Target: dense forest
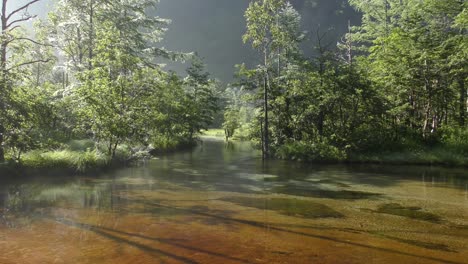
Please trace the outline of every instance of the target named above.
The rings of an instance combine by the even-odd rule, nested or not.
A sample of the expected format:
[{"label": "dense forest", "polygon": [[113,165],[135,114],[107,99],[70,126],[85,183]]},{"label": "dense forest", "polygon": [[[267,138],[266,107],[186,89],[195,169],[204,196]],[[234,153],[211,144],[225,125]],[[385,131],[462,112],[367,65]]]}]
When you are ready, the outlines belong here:
[{"label": "dense forest", "polygon": [[[467,108],[468,40],[467,32],[468,22],[467,1],[457,0],[440,1],[434,0],[350,0],[349,4],[362,14],[361,26],[349,25],[349,31],[337,45],[326,41],[329,31],[301,32],[301,16],[292,5],[280,0],[253,1],[245,14],[248,29],[242,39],[260,53],[264,61],[252,70],[240,64],[238,73],[240,92],[245,99],[242,104],[232,104],[226,113],[226,125],[231,131],[241,123],[237,114],[244,107],[252,107],[256,110],[254,116],[250,117],[250,134],[259,140],[264,156],[303,160],[346,160],[377,161],[389,156],[394,161],[456,163],[466,163],[468,151]],[[313,38],[316,57],[304,58],[301,44],[305,38]]]},{"label": "dense forest", "polygon": [[[226,85],[211,78],[202,60],[196,53],[173,52],[160,44],[171,21],[151,15],[157,7],[157,0],[59,0],[45,19],[34,19],[34,35],[25,28],[24,23],[36,17],[27,9],[41,0],[29,0],[17,8],[8,10],[8,0],[2,0],[0,51],[0,162],[38,166],[48,162],[59,164],[71,159],[73,165],[79,168],[137,156],[141,152],[156,152],[192,145],[201,131],[211,127],[223,127],[227,138],[234,137],[251,140],[261,148],[264,158],[339,161],[376,161],[395,154],[396,159],[428,163],[468,164],[467,88],[465,84],[468,77],[468,19],[467,2],[463,0],[349,0],[349,4],[362,15],[361,25],[348,25],[349,31],[338,43],[330,42],[327,37],[331,30],[316,28],[304,33],[299,12],[285,0],[253,0],[245,12],[246,27],[242,40],[259,54],[258,66],[237,65],[236,82]],[[190,64],[184,76],[165,69],[163,61],[186,62]],[[314,44],[311,58],[303,43],[307,40]]]}]

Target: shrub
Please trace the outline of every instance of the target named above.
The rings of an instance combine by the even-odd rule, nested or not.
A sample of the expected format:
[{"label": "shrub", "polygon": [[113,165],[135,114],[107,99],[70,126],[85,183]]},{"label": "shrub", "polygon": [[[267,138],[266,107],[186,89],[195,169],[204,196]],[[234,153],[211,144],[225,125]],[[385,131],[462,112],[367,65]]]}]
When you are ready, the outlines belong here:
[{"label": "shrub", "polygon": [[302,161],[344,161],[347,157],[346,152],[330,144],[325,140],[313,142],[297,141],[290,141],[279,147],[276,151],[276,156],[282,159],[286,159]]},{"label": "shrub", "polygon": [[442,135],[441,138],[441,143],[444,148],[459,154],[468,155],[468,128],[453,127],[449,127],[444,129],[440,131]]}]

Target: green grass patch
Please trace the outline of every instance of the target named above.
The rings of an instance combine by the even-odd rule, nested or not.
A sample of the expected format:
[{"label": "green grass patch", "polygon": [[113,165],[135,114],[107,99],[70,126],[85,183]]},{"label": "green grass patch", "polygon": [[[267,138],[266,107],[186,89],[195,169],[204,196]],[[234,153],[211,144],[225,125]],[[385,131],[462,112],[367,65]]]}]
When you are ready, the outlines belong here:
[{"label": "green grass patch", "polygon": [[431,149],[423,149],[411,151],[393,152],[354,154],[350,155],[349,162],[374,163],[402,164],[415,165],[435,165],[458,166],[468,166],[468,156],[462,153],[453,151],[449,148],[438,147]]},{"label": "green grass patch", "polygon": [[107,156],[96,150],[80,151],[75,151],[65,149],[67,150],[45,151],[39,150],[31,151],[22,156],[21,166],[28,168],[38,169],[53,168],[68,168],[73,169],[79,172],[84,172],[93,168],[99,168],[107,166],[110,161]]}]

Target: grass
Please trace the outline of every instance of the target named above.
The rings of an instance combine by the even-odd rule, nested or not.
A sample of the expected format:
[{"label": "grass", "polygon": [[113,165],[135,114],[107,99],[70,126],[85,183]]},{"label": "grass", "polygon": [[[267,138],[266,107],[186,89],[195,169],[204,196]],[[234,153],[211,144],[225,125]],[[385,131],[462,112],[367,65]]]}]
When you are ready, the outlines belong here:
[{"label": "grass", "polygon": [[74,169],[78,172],[84,172],[96,168],[103,168],[110,164],[110,160],[107,156],[96,150],[79,151],[64,149],[65,150],[45,151],[37,150],[26,153],[22,159],[21,166],[28,168],[35,169],[64,168]]},{"label": "grass", "polygon": [[283,145],[273,149],[276,157],[282,159],[309,162],[356,163],[376,163],[387,164],[410,165],[440,165],[449,166],[468,167],[468,148],[465,143],[453,144],[455,143],[441,143],[434,146],[429,146],[421,144],[414,146],[403,146],[396,150],[387,150],[384,148],[379,150],[358,152],[347,151],[336,147],[326,142],[304,142],[298,141],[296,142],[287,142]]},{"label": "grass", "polygon": [[[91,140],[73,140],[56,149],[42,149],[32,150],[23,154],[19,162],[10,161],[0,166],[0,171],[17,172],[25,173],[45,170],[50,171],[56,171],[77,172],[82,173],[107,168],[114,164],[109,157],[105,153],[102,146],[95,147],[95,143]],[[116,160],[121,161],[129,159],[131,155],[126,146],[119,146],[116,157]]]},{"label": "grass", "polygon": [[107,146],[104,144],[95,144],[95,142],[87,139],[83,140],[72,140],[65,144],[61,144],[57,149],[38,149],[27,152],[22,155],[20,162],[16,162],[11,158],[6,162],[0,165],[0,173],[7,174],[15,173],[19,172],[24,173],[35,172],[45,170],[49,172],[52,170],[59,172],[77,172],[81,173],[95,171],[124,165],[131,161],[152,155],[162,154],[193,147],[196,142],[192,142],[178,138],[158,137],[149,148],[143,146],[140,151],[132,150],[131,146],[124,144],[118,145],[115,156],[112,160],[107,154]]},{"label": "grass", "polygon": [[468,166],[468,157],[462,153],[457,152],[447,148],[437,147],[439,148],[428,149],[424,149],[412,151],[390,152],[375,153],[359,154],[359,153],[350,155],[349,162],[376,163],[398,164],[417,165],[435,165],[458,166]]}]

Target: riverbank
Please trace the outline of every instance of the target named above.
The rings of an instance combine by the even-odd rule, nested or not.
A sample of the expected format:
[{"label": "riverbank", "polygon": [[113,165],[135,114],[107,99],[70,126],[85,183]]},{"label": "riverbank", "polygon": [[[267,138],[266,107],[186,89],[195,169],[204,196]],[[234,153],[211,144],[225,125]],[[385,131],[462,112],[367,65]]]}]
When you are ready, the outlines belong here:
[{"label": "riverbank", "polygon": [[34,150],[24,153],[19,161],[10,158],[5,162],[0,164],[0,175],[23,175],[36,174],[45,172],[48,174],[76,174],[97,173],[131,165],[140,160],[148,159],[158,155],[162,155],[193,148],[197,144],[196,140],[191,142],[174,140],[168,140],[157,142],[156,146],[144,147],[131,147],[127,145],[120,145],[116,150],[115,157],[112,158],[106,154],[101,146],[95,146],[94,142],[87,140],[73,140],[59,148],[50,150],[44,149]]},{"label": "riverbank", "polygon": [[412,152],[408,151],[398,152],[389,152],[365,154],[355,154],[345,161],[352,163],[371,163],[382,164],[405,165],[434,165],[441,166],[464,167],[468,167],[468,157],[462,154],[443,149],[438,148],[434,149],[422,150]]},{"label": "riverbank", "polygon": [[394,165],[432,165],[443,166],[468,167],[468,156],[463,152],[458,151],[452,148],[440,146],[431,148],[429,147],[423,147],[413,150],[387,151],[377,152],[347,152],[332,146],[315,145],[311,144],[306,146],[304,145],[297,144],[280,147],[275,153],[275,157],[286,160],[291,160],[303,162],[338,163],[348,163],[352,164],[359,163],[385,164]]},{"label": "riverbank", "polygon": [[[434,147],[429,147],[421,145],[412,146],[412,149],[405,149],[403,146],[400,150],[387,151],[389,150],[361,152],[362,153],[343,150],[326,143],[315,143],[293,142],[272,149],[274,158],[285,160],[304,162],[320,163],[369,164],[410,165],[448,166],[459,167],[468,167],[468,156],[465,149],[467,144],[456,143],[460,139],[444,144],[440,144]],[[225,140],[224,130],[220,129],[210,129],[201,133],[201,138],[212,138],[220,140]],[[245,136],[236,137],[236,133],[230,140],[245,140]]]}]

